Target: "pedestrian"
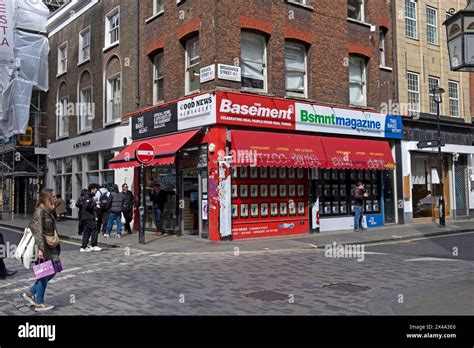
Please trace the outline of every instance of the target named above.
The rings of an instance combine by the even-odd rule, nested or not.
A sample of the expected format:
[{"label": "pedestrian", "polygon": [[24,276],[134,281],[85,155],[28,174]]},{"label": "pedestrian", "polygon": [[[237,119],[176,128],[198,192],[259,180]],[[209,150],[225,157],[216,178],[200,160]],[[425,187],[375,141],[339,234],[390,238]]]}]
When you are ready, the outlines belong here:
[{"label": "pedestrian", "polygon": [[100,234],[102,228],[102,232],[105,237],[108,223],[108,216],[109,214],[106,207],[107,203],[110,193],[106,185],[103,185],[97,193],[95,197],[98,202],[97,215],[98,220],[97,223],[98,233]]},{"label": "pedestrian", "polygon": [[366,192],[365,187],[363,183],[359,181],[356,186],[352,191],[352,197],[354,201],[354,210],[355,214],[354,219],[354,228],[355,232],[362,232],[366,229],[362,225],[363,218],[363,214],[364,198],[368,198],[368,193]]},{"label": "pedestrian", "polygon": [[[98,184],[92,184],[88,186],[88,191],[84,198],[82,206],[82,217],[84,228],[81,249],[80,247],[80,252],[99,252],[103,250],[98,246],[98,234],[96,218],[95,214],[97,203],[95,196],[100,187]],[[89,239],[91,239],[91,247],[88,247]]]},{"label": "pedestrian", "polygon": [[65,216],[67,212],[66,205],[65,201],[62,198],[60,194],[59,193],[56,197],[56,203],[54,208],[54,212],[53,217],[54,215],[57,221],[65,219]]},{"label": "pedestrian", "polygon": [[117,224],[116,229],[116,238],[121,238],[121,233],[122,223],[121,223],[124,199],[124,195],[121,193],[119,191],[118,185],[114,184],[113,183],[111,193],[108,200],[107,205],[107,210],[109,211],[109,215],[107,229],[105,237],[109,239],[113,226],[114,222]]},{"label": "pedestrian", "polygon": [[130,224],[133,218],[133,209],[135,205],[135,199],[133,193],[129,190],[128,186],[125,182],[122,186],[122,193],[124,197],[123,206],[123,214],[125,221],[125,230],[129,233],[127,234],[132,234],[132,230]]},{"label": "pedestrian", "polygon": [[[34,237],[38,252],[37,256],[36,265],[40,264],[41,262],[52,261],[55,271],[59,272],[60,257],[61,249],[59,238],[57,231],[56,221],[53,215],[56,198],[55,192],[51,189],[46,188],[41,190],[34,214],[29,227]],[[53,305],[44,302],[45,292],[48,284],[55,274],[36,281],[34,285],[28,290],[23,293],[23,298],[31,304],[35,306],[35,311],[39,312],[54,309]]]},{"label": "pedestrian", "polygon": [[163,228],[163,222],[162,218],[164,210],[164,206],[167,201],[168,195],[173,195],[176,193],[173,191],[167,191],[161,190],[161,185],[157,183],[153,185],[153,190],[150,196],[150,199],[153,204],[154,219],[156,227],[155,235],[160,236],[164,234],[165,232]]},{"label": "pedestrian", "polygon": [[84,226],[84,222],[82,218],[82,206],[84,201],[88,195],[88,189],[82,189],[81,194],[77,201],[75,205],[79,210],[78,215],[79,220],[78,231],[78,235],[82,235],[83,234]]},{"label": "pedestrian", "polygon": [[[9,276],[11,276],[17,273],[17,271],[11,271],[6,268],[3,258],[3,252],[1,252],[0,255],[0,279],[3,279]],[[1,250],[7,250],[5,246],[4,238],[2,233],[0,233],[0,244]]]}]

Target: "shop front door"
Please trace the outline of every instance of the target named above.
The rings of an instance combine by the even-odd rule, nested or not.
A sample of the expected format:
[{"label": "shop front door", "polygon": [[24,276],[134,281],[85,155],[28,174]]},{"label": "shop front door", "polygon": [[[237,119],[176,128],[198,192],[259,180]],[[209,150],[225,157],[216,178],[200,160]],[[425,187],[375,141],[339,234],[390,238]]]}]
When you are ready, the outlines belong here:
[{"label": "shop front door", "polygon": [[180,175],[181,179],[181,195],[183,202],[181,213],[181,230],[183,234],[190,235],[199,235],[199,227],[200,223],[199,219],[200,211],[199,213],[200,203],[200,194],[199,171],[194,169],[192,170],[183,170]]}]

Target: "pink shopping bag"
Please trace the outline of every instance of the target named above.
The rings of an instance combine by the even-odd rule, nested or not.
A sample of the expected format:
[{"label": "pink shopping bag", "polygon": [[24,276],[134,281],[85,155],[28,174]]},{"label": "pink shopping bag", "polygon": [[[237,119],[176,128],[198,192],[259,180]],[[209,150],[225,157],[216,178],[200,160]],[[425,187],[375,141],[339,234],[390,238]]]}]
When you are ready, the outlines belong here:
[{"label": "pink shopping bag", "polygon": [[55,274],[56,272],[54,267],[51,261],[48,261],[41,263],[33,267],[33,272],[34,270],[36,280],[39,280],[44,278]]}]

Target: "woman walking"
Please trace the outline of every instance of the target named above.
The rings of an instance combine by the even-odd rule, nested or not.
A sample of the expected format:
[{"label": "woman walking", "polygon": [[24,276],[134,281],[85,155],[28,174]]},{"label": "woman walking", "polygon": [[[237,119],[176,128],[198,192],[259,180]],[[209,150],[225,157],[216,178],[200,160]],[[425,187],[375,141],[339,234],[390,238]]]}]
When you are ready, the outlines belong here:
[{"label": "woman walking", "polygon": [[[56,227],[56,222],[53,215],[54,210],[54,206],[56,202],[56,193],[51,189],[44,188],[40,193],[39,197],[33,217],[29,227],[35,238],[36,245],[38,249],[38,256],[36,264],[47,261],[52,261],[56,272],[60,271],[60,260],[59,258],[61,249]],[[35,306],[35,311],[41,312],[50,310],[55,307],[44,302],[45,293],[48,282],[54,277],[54,274],[45,278],[36,281],[34,285],[27,291],[23,292],[23,298]]]}]

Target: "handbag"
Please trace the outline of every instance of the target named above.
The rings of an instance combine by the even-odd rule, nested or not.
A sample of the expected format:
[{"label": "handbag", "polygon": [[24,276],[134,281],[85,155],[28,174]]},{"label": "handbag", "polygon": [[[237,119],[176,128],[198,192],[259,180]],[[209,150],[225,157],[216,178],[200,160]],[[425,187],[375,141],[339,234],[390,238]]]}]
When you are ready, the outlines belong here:
[{"label": "handbag", "polygon": [[32,260],[34,259],[35,245],[36,244],[35,239],[29,227],[25,228],[23,236],[20,242],[15,251],[14,255],[15,259],[22,263],[25,268],[28,269],[31,267]]},{"label": "handbag", "polygon": [[34,266],[33,269],[35,276],[35,280],[40,280],[47,277],[55,274],[56,272],[54,267],[52,261],[44,261],[46,262],[41,262]]},{"label": "handbag", "polygon": [[50,248],[56,248],[59,244],[59,236],[56,230],[55,230],[53,236],[43,235],[46,241],[46,242]]}]

